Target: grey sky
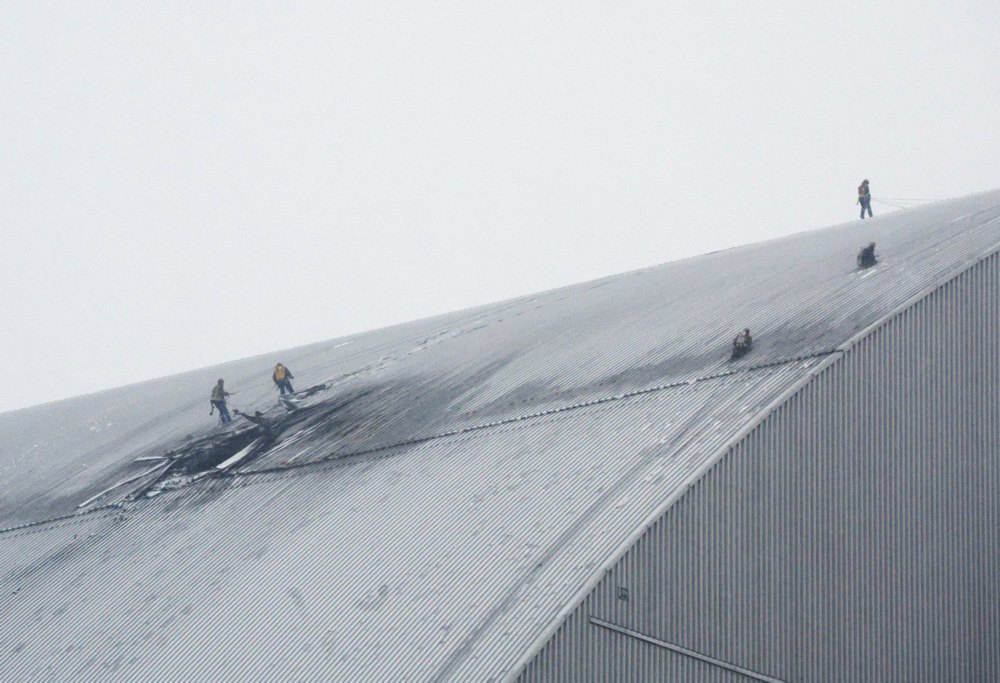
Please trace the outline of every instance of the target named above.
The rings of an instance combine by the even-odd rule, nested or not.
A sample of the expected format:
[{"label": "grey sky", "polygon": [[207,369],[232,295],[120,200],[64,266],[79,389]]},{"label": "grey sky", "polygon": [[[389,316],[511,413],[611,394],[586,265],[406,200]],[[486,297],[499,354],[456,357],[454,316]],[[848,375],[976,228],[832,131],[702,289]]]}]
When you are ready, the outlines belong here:
[{"label": "grey sky", "polygon": [[518,295],[740,244],[856,219],[855,187],[868,176],[876,197],[944,198],[997,187],[1000,176],[1000,4],[993,2],[854,3],[823,9],[816,3],[336,2],[6,2],[0,8],[0,216],[4,250],[0,280],[1,350],[9,371],[0,393],[1,411]]}]

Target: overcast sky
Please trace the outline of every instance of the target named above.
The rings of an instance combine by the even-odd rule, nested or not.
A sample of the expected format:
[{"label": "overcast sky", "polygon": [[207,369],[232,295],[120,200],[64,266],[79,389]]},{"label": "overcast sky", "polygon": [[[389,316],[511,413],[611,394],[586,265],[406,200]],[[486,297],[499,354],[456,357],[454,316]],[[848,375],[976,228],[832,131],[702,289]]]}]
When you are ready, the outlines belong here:
[{"label": "overcast sky", "polygon": [[0,309],[5,380],[0,385],[1,411],[325,339],[857,218],[856,185],[870,177],[875,198],[938,199],[1000,187],[1000,4],[996,0],[904,3],[706,2],[410,2],[58,2],[0,1]]}]

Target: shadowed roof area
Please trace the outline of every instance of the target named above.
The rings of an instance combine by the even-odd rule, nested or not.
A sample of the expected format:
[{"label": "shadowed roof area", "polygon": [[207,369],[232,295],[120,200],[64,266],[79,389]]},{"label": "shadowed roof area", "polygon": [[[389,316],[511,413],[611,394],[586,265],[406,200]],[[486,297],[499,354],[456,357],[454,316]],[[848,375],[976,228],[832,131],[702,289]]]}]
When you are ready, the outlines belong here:
[{"label": "shadowed roof area", "polygon": [[[662,503],[685,488],[731,441],[840,345],[920,293],[945,281],[1000,246],[1000,192],[991,192],[637,271],[493,305],[20,411],[0,415],[0,652],[0,674],[10,680],[28,677],[185,678],[216,675],[294,678],[480,678],[507,674],[608,559]],[[223,431],[208,416],[208,391],[221,375],[241,411],[261,410],[274,429],[273,441],[261,439],[255,426],[239,419]],[[290,413],[279,406],[269,372],[277,360],[293,369],[297,388],[318,387]],[[729,361],[729,343],[743,326],[754,332],[754,351],[738,361]],[[879,266],[857,271],[854,256],[869,241],[878,243]],[[222,473],[216,461],[245,451],[247,458]],[[149,459],[169,452],[187,457],[184,466]]]}]

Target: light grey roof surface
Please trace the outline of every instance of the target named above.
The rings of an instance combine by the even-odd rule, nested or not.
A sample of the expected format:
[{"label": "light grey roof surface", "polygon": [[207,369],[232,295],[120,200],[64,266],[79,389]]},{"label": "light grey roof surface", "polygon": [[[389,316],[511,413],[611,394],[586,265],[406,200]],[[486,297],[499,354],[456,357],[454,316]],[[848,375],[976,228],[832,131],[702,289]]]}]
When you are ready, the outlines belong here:
[{"label": "light grey roof surface", "polygon": [[[824,356],[919,293],[942,283],[1000,246],[1000,192],[991,192],[637,271],[542,294],[0,416],[0,667],[2,678],[188,679],[266,677],[305,679],[477,679],[506,676],[658,506],[690,484],[740,431],[753,424]],[[194,480],[194,473],[162,469],[94,499],[100,492],[157,464],[133,460],[215,444],[228,457],[257,435],[245,421],[221,431],[207,415],[208,390],[223,375],[238,408],[265,410],[278,436],[228,472]],[[269,370],[280,359],[296,373],[297,388],[328,383],[289,414],[278,408]],[[742,326],[754,331],[755,350],[740,361],[728,361],[729,342]],[[860,273],[853,260],[861,244],[877,241],[881,265]]]}]

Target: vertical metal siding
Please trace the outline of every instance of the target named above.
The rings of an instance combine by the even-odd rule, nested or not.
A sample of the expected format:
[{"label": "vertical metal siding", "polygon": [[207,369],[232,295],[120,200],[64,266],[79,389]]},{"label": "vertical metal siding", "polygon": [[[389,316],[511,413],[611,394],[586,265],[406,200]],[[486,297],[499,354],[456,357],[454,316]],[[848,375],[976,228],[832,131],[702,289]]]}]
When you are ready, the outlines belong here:
[{"label": "vertical metal siding", "polygon": [[995,492],[1000,489],[1000,345],[995,334],[1000,324],[1000,255],[994,254],[869,332],[738,443],[627,552],[521,673],[522,680],[734,680],[743,678],[628,636],[618,635],[588,623],[590,616],[783,680],[945,680],[984,681],[1000,679],[1000,593],[995,582],[1000,566],[1000,515]]}]

